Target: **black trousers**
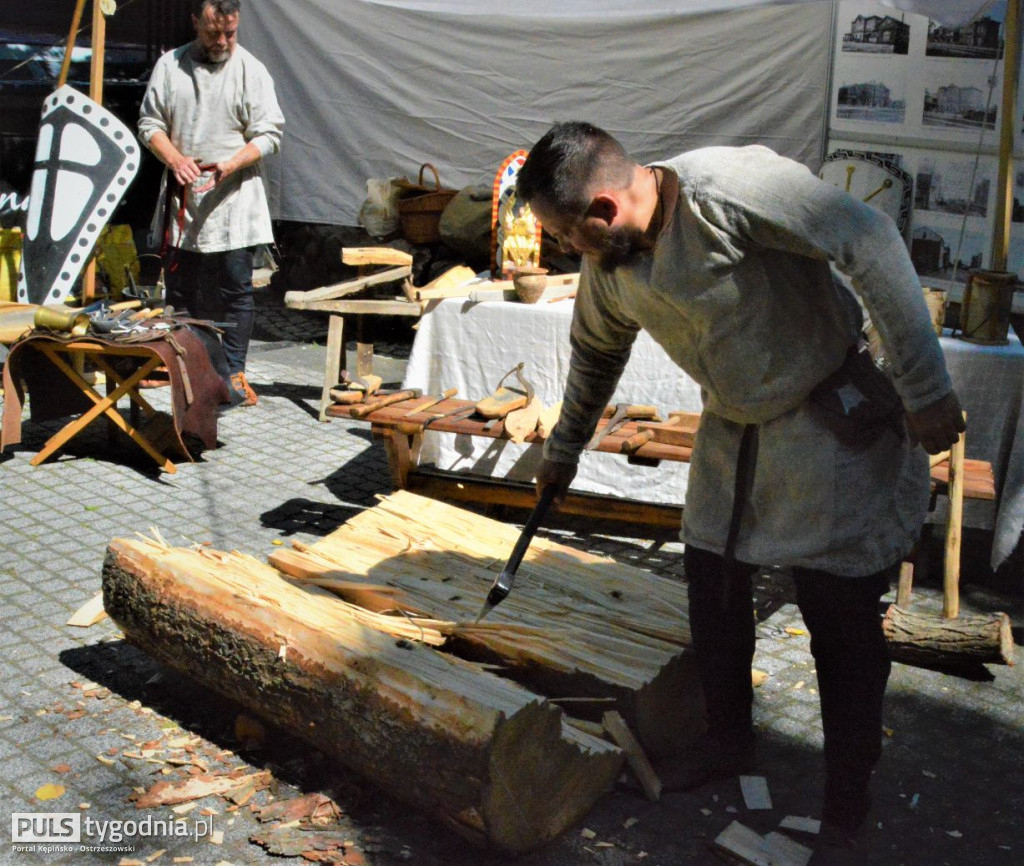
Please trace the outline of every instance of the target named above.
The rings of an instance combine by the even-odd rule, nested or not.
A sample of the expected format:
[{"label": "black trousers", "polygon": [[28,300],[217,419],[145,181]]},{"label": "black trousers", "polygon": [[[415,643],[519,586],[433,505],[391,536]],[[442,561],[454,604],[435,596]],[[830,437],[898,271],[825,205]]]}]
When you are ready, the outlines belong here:
[{"label": "black trousers", "polygon": [[166,302],[179,311],[186,311],[192,317],[226,323],[221,339],[230,374],[244,372],[249,344],[255,321],[255,306],[252,281],[254,248],[244,248],[215,253],[200,253],[174,249],[165,265]]},{"label": "black trousers", "polygon": [[[824,741],[826,780],[824,817],[842,824],[859,825],[869,806],[867,788],[871,772],[881,756],[883,700],[891,665],[888,647],[882,628],[878,603],[898,573],[899,564],[867,577],[850,578],[808,569],[793,569],[798,605],[811,637],[811,652],[816,664]],[[751,580],[758,567],[744,562],[727,565],[723,557],[688,545],[683,555],[688,586],[690,627],[706,703],[710,733],[723,738],[751,736],[753,691],[750,672],[755,647],[755,625]]]}]

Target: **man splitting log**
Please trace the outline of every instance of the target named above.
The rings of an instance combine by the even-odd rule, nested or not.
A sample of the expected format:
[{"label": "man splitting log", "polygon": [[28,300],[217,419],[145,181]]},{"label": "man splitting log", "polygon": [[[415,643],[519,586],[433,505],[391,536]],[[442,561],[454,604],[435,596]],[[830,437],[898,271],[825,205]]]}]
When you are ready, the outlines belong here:
[{"label": "man splitting log", "polygon": [[[820,860],[849,849],[870,811],[869,778],[881,754],[882,704],[891,664],[877,608],[901,561],[915,543],[926,512],[929,486],[928,454],[948,449],[965,426],[904,240],[889,217],[813,176],[806,168],[761,146],[705,148],[649,165],[638,165],[611,135],[585,122],[557,123],[533,148],[518,177],[518,192],[564,250],[584,254],[570,338],[573,350],[560,419],[547,441],[536,487],[556,486],[562,499],[576,473],[577,461],[612,395],[638,330],[644,328],[702,388],[704,409],[692,458],[682,530],[691,633],[707,707],[708,731],[691,752],[658,769],[666,788],[687,789],[754,768],[751,671],[755,639],[751,579],[761,564],[791,568],[817,669],[825,744],[825,783]],[[863,317],[858,294],[882,337],[893,376],[882,373],[860,346]],[[857,295],[841,284],[832,267],[848,275]]]}]

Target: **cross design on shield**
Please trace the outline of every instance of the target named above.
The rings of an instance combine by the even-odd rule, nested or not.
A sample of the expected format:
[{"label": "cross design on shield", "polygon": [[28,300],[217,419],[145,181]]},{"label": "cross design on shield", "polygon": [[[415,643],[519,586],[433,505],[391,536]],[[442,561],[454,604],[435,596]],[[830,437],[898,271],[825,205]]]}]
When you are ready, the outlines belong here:
[{"label": "cross design on shield", "polygon": [[140,148],[133,134],[121,121],[101,105],[69,86],[63,86],[46,99],[40,124],[17,294],[18,302],[40,304],[62,303],[69,295],[101,232],[137,173],[140,161]]}]

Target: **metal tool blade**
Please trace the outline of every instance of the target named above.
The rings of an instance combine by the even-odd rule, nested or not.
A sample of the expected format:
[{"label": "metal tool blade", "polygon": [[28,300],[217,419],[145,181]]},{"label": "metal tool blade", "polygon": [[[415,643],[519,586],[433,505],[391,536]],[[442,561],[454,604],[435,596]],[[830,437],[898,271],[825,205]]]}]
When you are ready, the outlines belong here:
[{"label": "metal tool blade", "polygon": [[540,523],[554,499],[557,489],[554,485],[547,485],[543,490],[521,533],[505,566],[496,578],[489,591],[487,597],[475,622],[478,623],[509,595],[514,583],[518,567]]},{"label": "metal tool blade", "polygon": [[586,450],[592,450],[596,449],[602,440],[626,421],[628,417],[628,404],[620,403],[616,405],[615,411],[604,428],[594,434],[586,446]]}]

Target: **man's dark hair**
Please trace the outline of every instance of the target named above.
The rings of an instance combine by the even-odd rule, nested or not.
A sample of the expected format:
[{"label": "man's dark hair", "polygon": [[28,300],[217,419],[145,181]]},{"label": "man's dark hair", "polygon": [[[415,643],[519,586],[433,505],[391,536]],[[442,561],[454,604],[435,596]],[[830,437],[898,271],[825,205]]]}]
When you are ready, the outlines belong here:
[{"label": "man's dark hair", "polygon": [[620,143],[607,132],[587,122],[569,121],[556,123],[534,146],[517,176],[517,196],[528,203],[538,198],[557,211],[570,216],[579,216],[585,213],[591,202],[591,191],[595,185],[623,188],[631,182],[634,163]]},{"label": "man's dark hair", "polygon": [[229,16],[240,12],[241,0],[193,0],[193,13],[197,19],[202,17],[203,9],[208,6],[212,7],[217,14]]}]

